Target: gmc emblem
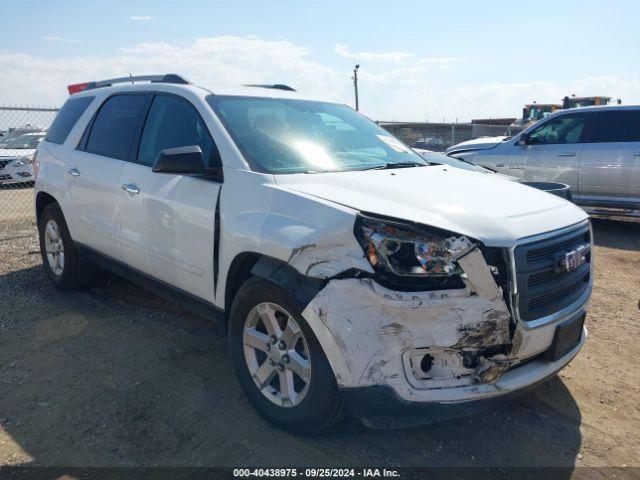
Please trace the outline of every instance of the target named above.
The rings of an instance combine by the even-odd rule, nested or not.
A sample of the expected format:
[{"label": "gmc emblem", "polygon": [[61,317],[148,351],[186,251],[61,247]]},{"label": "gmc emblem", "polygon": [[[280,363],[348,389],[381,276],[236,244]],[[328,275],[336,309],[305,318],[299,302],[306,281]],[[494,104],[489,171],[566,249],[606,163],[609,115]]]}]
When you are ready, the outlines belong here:
[{"label": "gmc emblem", "polygon": [[586,262],[586,258],[585,251],[587,250],[587,246],[581,245],[575,249],[565,253],[560,258],[556,265],[556,271],[560,271],[569,272],[574,270]]}]

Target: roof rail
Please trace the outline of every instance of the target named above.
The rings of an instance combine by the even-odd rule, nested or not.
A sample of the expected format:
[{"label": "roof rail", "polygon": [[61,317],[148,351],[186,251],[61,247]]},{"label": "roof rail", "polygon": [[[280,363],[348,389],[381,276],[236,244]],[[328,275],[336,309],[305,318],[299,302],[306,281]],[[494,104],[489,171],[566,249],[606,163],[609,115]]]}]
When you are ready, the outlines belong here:
[{"label": "roof rail", "polygon": [[244,86],[250,87],[265,88],[271,89],[275,89],[287,91],[296,91],[295,89],[287,85],[283,84],[248,84]]},{"label": "roof rail", "polygon": [[182,77],[176,74],[165,74],[163,75],[147,75],[123,77],[88,83],[84,90],[105,87],[120,83],[148,82],[157,83],[188,84],[190,83]]}]

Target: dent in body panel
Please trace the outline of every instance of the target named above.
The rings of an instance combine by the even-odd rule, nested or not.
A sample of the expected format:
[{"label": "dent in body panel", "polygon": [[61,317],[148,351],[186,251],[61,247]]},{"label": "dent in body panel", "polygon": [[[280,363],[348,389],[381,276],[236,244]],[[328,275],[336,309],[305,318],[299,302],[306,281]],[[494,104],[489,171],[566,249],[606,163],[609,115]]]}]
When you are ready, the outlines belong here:
[{"label": "dent in body panel", "polygon": [[464,386],[495,382],[509,366],[512,342],[510,325],[511,317],[500,289],[495,282],[481,252],[477,248],[459,260],[466,276],[464,289],[423,292],[397,292],[383,287],[370,278],[331,279],[302,313],[309,322],[326,352],[340,388],[350,388],[384,384],[406,388],[407,382],[414,388],[425,389]]}]

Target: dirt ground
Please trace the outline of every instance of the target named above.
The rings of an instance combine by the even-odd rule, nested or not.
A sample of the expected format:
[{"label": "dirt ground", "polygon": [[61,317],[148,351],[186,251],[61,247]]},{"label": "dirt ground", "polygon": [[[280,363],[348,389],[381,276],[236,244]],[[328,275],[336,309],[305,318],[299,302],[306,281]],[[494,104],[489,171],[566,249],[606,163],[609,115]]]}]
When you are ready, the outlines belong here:
[{"label": "dirt ground", "polygon": [[270,427],[248,405],[232,373],[226,349],[226,339],[211,321],[192,315],[181,308],[117,277],[106,275],[89,291],[60,293],[51,288],[42,270],[32,220],[0,216],[0,341],[0,465],[91,466],[214,466],[262,465],[367,466],[640,466],[640,370],[637,365],[640,359],[640,223],[595,220],[595,290],[587,321],[590,335],[583,351],[558,377],[515,400],[473,416],[405,430],[370,430],[351,418],[318,438],[295,437]]}]

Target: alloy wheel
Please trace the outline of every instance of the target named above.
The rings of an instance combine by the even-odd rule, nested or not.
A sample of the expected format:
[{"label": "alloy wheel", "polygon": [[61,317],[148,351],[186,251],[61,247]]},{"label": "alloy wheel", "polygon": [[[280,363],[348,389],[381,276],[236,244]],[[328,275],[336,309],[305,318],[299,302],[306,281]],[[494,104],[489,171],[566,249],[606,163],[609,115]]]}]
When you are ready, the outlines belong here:
[{"label": "alloy wheel", "polygon": [[303,401],[308,391],[311,377],[311,362],[308,345],[301,329],[294,317],[285,308],[270,302],[264,302],[255,306],[248,314],[243,331],[244,357],[249,371],[256,385],[263,395],[276,405],[283,407],[293,407]]},{"label": "alloy wheel", "polygon": [[51,219],[46,222],[44,233],[44,238],[46,257],[50,268],[55,275],[61,275],[64,270],[65,255],[64,254],[64,245],[60,229],[56,221]]}]

